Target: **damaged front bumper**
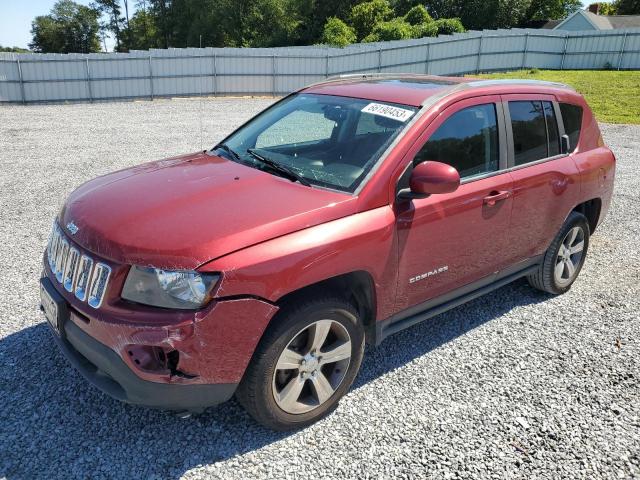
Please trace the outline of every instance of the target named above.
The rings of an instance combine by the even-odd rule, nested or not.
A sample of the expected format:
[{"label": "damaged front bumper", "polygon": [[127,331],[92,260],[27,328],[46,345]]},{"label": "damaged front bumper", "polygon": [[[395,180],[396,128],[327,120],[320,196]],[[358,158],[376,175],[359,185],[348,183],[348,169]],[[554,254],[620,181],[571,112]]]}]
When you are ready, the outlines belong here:
[{"label": "damaged front bumper", "polygon": [[213,302],[203,310],[185,316],[184,312],[159,311],[154,315],[142,308],[133,306],[124,320],[118,312],[122,307],[117,301],[94,313],[76,301],[47,276],[51,273],[45,269],[46,275],[41,280],[41,286],[59,306],[60,315],[54,333],[56,343],[73,366],[93,385],[114,398],[129,403],[169,410],[199,411],[230,399],[241,379],[262,334],[277,307],[260,299],[246,298]]}]

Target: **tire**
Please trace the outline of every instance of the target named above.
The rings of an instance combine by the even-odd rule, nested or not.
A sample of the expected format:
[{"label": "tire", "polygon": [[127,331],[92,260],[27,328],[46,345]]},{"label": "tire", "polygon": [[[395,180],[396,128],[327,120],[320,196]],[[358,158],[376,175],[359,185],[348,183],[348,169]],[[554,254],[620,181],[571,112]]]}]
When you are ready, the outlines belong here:
[{"label": "tire", "polygon": [[585,216],[573,210],[556,236],[545,254],[543,260],[537,271],[527,277],[530,285],[537,289],[556,295],[562,294],[569,290],[576,279],[583,265],[588,251],[590,232],[589,226]]},{"label": "tire", "polygon": [[337,297],[327,297],[319,299],[303,299],[295,304],[284,306],[265,333],[237,390],[236,396],[240,403],[255,420],[269,428],[282,431],[298,429],[311,424],[333,411],[337,406],[340,399],[350,388],[359,370],[364,351],[364,331],[355,306]]}]

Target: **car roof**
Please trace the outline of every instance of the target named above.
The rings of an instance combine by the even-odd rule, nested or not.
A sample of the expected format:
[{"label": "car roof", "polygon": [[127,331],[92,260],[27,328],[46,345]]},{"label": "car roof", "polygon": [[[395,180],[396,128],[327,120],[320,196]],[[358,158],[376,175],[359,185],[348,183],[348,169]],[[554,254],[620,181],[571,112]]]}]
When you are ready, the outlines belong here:
[{"label": "car roof", "polygon": [[303,88],[301,92],[369,99],[418,107],[424,105],[427,100],[435,96],[442,97],[457,91],[468,90],[487,90],[487,93],[509,93],[509,87],[524,86],[534,87],[544,93],[554,89],[564,89],[572,91],[567,85],[559,83],[535,80],[503,79],[481,79],[465,77],[450,77],[415,74],[351,74],[335,77]]}]

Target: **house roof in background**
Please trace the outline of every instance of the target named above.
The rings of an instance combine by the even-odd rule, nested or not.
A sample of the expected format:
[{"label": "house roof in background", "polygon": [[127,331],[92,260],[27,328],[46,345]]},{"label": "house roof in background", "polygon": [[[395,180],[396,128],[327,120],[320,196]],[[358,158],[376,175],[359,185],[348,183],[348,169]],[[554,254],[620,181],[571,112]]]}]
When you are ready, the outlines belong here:
[{"label": "house roof in background", "polygon": [[606,17],[609,21],[614,29],[618,29],[633,28],[640,27],[640,15],[616,15],[614,16],[608,16]]},{"label": "house roof in background", "polygon": [[598,30],[607,30],[616,29],[635,28],[640,27],[640,15],[618,15],[608,16],[595,14],[587,10],[578,10],[554,26],[546,26],[553,21],[552,20],[540,28],[562,29],[562,26],[577,15],[581,15]]}]

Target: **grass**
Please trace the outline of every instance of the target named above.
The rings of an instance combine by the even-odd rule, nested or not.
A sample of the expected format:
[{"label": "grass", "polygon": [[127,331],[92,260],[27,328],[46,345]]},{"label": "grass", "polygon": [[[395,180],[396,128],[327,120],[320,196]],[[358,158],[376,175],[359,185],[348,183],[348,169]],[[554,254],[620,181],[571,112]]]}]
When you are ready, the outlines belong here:
[{"label": "grass", "polygon": [[571,86],[585,97],[599,122],[625,124],[640,124],[640,71],[606,71],[584,70],[574,71],[538,70],[534,69],[502,73],[486,74],[478,75],[487,78],[511,78],[534,79],[561,82]]}]

